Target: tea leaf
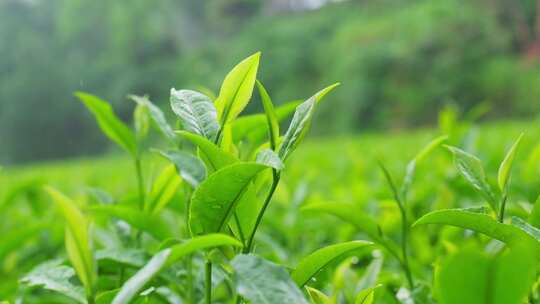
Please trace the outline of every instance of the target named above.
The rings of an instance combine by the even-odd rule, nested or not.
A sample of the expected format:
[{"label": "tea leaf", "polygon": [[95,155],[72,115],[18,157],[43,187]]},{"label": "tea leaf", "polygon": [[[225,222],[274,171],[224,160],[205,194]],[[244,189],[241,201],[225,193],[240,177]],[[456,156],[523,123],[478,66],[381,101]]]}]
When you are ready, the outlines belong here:
[{"label": "tea leaf", "polygon": [[284,303],[308,304],[301,291],[291,278],[285,269],[260,257],[253,255],[237,255],[231,262],[234,271],[237,284],[236,285],[237,292],[245,299],[253,303],[283,304]]},{"label": "tea leaf", "polygon": [[224,151],[204,137],[184,131],[176,132],[186,138],[199,147],[201,155],[206,162],[209,166],[212,171],[220,169],[224,167],[232,164],[238,161],[233,155]]},{"label": "tea leaf", "polygon": [[60,265],[60,261],[50,261],[42,264],[33,269],[30,273],[26,274],[20,281],[20,282],[29,286],[39,286],[45,289],[60,293],[80,303],[86,304],[88,302],[85,298],[83,287],[74,285],[70,281],[75,274],[74,269],[68,266]]},{"label": "tea leaf", "polygon": [[431,141],[419,152],[417,154],[414,158],[415,161],[418,162],[422,161],[426,157],[435,149],[448,139],[448,135],[443,135],[436,138]]},{"label": "tea leaf", "polygon": [[462,175],[486,200],[495,212],[498,208],[498,204],[490,187],[487,181],[481,161],[475,156],[455,147],[450,146],[446,146],[454,155],[454,162],[459,171]]},{"label": "tea leaf", "polygon": [[189,153],[182,151],[164,151],[156,150],[170,161],[175,165],[178,172],[182,178],[194,188],[196,188],[206,177],[206,169],[203,162],[197,157]]},{"label": "tea leaf", "polygon": [[175,194],[181,184],[182,180],[176,171],[175,166],[171,164],[171,165],[165,167],[159,176],[154,183],[145,205],[144,208],[145,212],[152,214],[156,214],[164,207],[168,204]]},{"label": "tea leaf", "polygon": [[264,165],[255,163],[238,163],[223,168],[215,172],[206,179],[194,192],[191,201],[191,206],[189,220],[189,224],[191,231],[194,235],[219,232],[224,228],[234,211],[238,203],[254,178],[260,172],[268,167]]},{"label": "tea leaf", "polygon": [[217,120],[217,116],[216,109],[210,98],[205,95],[195,91],[187,90],[179,90],[171,89],[170,101],[172,110],[179,118],[184,129],[188,131],[202,136],[212,141],[214,141],[218,131],[219,127]]},{"label": "tea leaf", "polygon": [[522,133],[515,142],[507,153],[499,168],[498,173],[498,182],[499,188],[502,193],[506,192],[506,188],[510,174],[510,173],[517,149],[522,139],[524,134]]},{"label": "tea leaf", "polygon": [[283,143],[281,145],[279,151],[279,156],[284,162],[288,157],[298,146],[305,136],[309,129],[316,105],[320,102],[325,95],[340,84],[336,83],[318,92],[296,108],[294,116],[284,137]]},{"label": "tea leaf", "polygon": [[262,84],[257,80],[256,82],[264,109],[268,125],[269,131],[270,142],[272,150],[274,151],[277,149],[279,134],[279,124],[274,108],[272,101],[266,90]]},{"label": "tea leaf", "polygon": [[440,304],[473,303],[521,304],[527,295],[529,288],[534,281],[536,262],[533,255],[527,249],[513,248],[499,256],[491,257],[481,252],[469,250],[460,251],[443,261],[435,275],[435,288]]},{"label": "tea leaf", "polygon": [[150,281],[161,271],[165,268],[189,254],[202,250],[222,246],[241,246],[242,244],[235,239],[229,236],[220,234],[210,234],[203,236],[195,237],[182,243],[163,250],[159,252],[142,268],[138,272],[125,282],[121,289],[115,297],[112,304],[120,304],[129,303],[144,287]]},{"label": "tea leaf", "polygon": [[282,161],[279,157],[273,150],[269,149],[264,149],[257,154],[256,161],[258,163],[264,164],[277,170],[281,170],[285,167]]},{"label": "tea leaf", "polygon": [[100,128],[107,137],[123,148],[132,155],[137,155],[137,146],[134,134],[114,113],[110,105],[106,101],[102,100],[95,96],[82,92],[78,92],[74,95],[78,97],[93,114]]},{"label": "tea leaf", "polygon": [[174,236],[168,224],[158,217],[159,216],[150,215],[144,212],[128,206],[116,205],[103,205],[101,206],[95,206],[88,209],[92,212],[100,213],[120,219],[128,223],[138,229],[146,232],[159,240],[162,240]]},{"label": "tea leaf", "polygon": [[129,95],[128,97],[134,101],[139,105],[144,105],[149,110],[149,114],[152,120],[157,128],[170,142],[175,143],[177,138],[177,137],[172,128],[167,121],[165,116],[159,107],[158,107],[153,103],[145,96]]},{"label": "tea leaf", "polygon": [[516,227],[520,229],[532,237],[538,242],[540,243],[540,229],[539,229],[535,227],[518,217],[513,216],[512,219],[511,224]]},{"label": "tea leaf", "polygon": [[89,224],[87,220],[77,207],[73,201],[58,191],[50,187],[46,187],[45,189],[59,209],[63,217],[66,222],[65,235],[66,250],[70,260],[80,280],[84,284],[86,295],[93,295],[95,283],[97,278],[97,273],[91,246],[91,238],[89,234]]},{"label": "tea leaf", "polygon": [[[498,222],[493,218],[485,214],[475,212],[465,209],[448,209],[431,212],[423,216],[412,225],[414,226],[429,224],[440,224],[454,226],[472,230],[486,235],[490,237],[501,241],[511,246],[517,246],[519,243],[530,242],[536,243],[536,241],[530,236],[516,227]],[[540,254],[540,245],[537,244],[536,249]]]},{"label": "tea leaf", "polygon": [[534,227],[539,228],[540,228],[540,196],[538,196],[536,200],[532,210],[529,216],[529,221]]},{"label": "tea leaf", "polygon": [[373,244],[373,243],[365,241],[353,241],[349,242],[331,245],[320,249],[309,255],[301,260],[291,274],[291,278],[301,287],[305,285],[312,277],[324,267],[330,263],[347,255],[361,248],[364,248]]},{"label": "tea leaf", "polygon": [[233,121],[242,111],[246,106],[251,98],[254,85],[259,64],[260,52],[258,52],[243,60],[230,71],[226,76],[222,84],[219,95],[215,102],[217,110],[217,115],[221,128],[227,123]]},{"label": "tea leaf", "polygon": [[134,267],[140,267],[144,265],[145,261],[145,252],[141,250],[137,249],[125,248],[108,248],[96,251],[95,257],[98,261],[102,260],[106,260],[113,261],[117,263]]},{"label": "tea leaf", "polygon": [[357,296],[355,300],[355,304],[373,304],[374,302],[374,296],[376,289],[382,286],[381,284],[362,290]]},{"label": "tea leaf", "polygon": [[311,299],[314,304],[333,304],[333,301],[326,295],[322,292],[314,288],[307,286],[306,285],[306,289]]},{"label": "tea leaf", "polygon": [[141,141],[147,136],[149,128],[150,123],[149,118],[149,111],[147,107],[143,105],[139,104],[137,104],[134,111],[133,116],[134,123],[135,129],[135,133],[138,141]]}]

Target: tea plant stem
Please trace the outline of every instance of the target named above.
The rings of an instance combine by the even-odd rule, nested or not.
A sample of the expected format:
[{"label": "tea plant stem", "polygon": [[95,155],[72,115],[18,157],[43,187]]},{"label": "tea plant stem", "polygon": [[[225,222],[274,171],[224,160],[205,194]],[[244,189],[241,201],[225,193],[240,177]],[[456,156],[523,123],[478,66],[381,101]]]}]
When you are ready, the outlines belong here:
[{"label": "tea plant stem", "polygon": [[[409,264],[407,247],[408,243],[408,231],[409,229],[407,216],[404,199],[402,199],[396,187],[390,174],[384,165],[379,160],[379,165],[391,189],[394,196],[394,199],[396,202],[400,211],[401,216],[402,228],[402,237],[401,246],[403,259],[402,263],[402,267],[405,273],[406,278],[410,289],[412,290],[414,287],[414,283]],[[403,197],[405,197],[405,193],[403,193]]]},{"label": "tea plant stem", "polygon": [[505,193],[502,198],[501,203],[501,207],[499,213],[499,217],[498,219],[500,223],[503,223],[504,221],[505,210],[507,199],[507,194]]},{"label": "tea plant stem", "polygon": [[139,209],[143,211],[144,205],[145,194],[144,187],[144,183],[143,179],[141,161],[140,156],[135,157],[135,165],[137,180],[138,185],[139,203]]},{"label": "tea plant stem", "polygon": [[273,169],[273,178],[271,187],[266,197],[261,210],[258,215],[256,220],[255,225],[249,237],[246,245],[243,249],[243,253],[250,253],[252,249],[253,245],[254,238],[266,210],[277,187],[279,183],[280,177],[280,173],[275,169]]},{"label": "tea plant stem", "polygon": [[206,288],[205,295],[205,304],[211,304],[212,302],[212,262],[209,260],[207,260],[205,266],[205,290]]}]

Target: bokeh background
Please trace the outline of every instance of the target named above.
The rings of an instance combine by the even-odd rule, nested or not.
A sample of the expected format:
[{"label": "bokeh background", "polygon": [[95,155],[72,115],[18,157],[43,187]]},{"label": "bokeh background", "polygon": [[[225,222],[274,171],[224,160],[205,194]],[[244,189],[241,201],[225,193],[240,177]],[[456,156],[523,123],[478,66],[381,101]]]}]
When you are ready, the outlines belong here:
[{"label": "bokeh background", "polygon": [[[73,96],[73,91],[86,91],[108,100],[123,119],[130,122],[133,103],[125,98],[129,94],[146,94],[164,109],[168,108],[168,96],[171,87],[212,90],[216,93],[226,72],[242,59],[257,51],[263,52],[259,76],[277,104],[306,97],[323,86],[339,81],[343,84],[322,107],[314,127],[314,135],[327,136],[358,133],[376,129],[384,131],[433,125],[437,122],[439,110],[450,106],[465,112],[473,108],[486,113],[483,119],[534,118],[540,111],[540,3],[535,0],[361,0],[338,1],[318,0],[142,0],[120,1],[98,0],[0,0],[0,164],[11,164],[92,155],[106,152],[111,146],[96,126],[91,116]],[[259,103],[254,101],[246,111],[261,111]]]}]

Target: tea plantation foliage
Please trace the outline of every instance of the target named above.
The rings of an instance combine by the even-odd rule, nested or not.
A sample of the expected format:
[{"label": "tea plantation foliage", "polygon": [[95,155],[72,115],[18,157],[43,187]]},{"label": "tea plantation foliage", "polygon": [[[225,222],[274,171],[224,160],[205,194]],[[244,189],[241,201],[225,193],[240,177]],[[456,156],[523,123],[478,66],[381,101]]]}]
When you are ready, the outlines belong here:
[{"label": "tea plantation foliage", "polygon": [[[132,104],[126,98],[127,93],[148,95],[155,104],[166,109],[170,87],[197,89],[203,86],[216,91],[228,69],[248,54],[261,50],[265,55],[265,63],[258,76],[266,86],[273,88],[272,97],[276,105],[311,94],[337,79],[344,85],[334,92],[333,104],[322,103],[318,123],[313,126],[314,135],[355,134],[358,130],[435,124],[438,110],[451,101],[466,110],[484,101],[491,105],[490,117],[528,116],[539,111],[540,88],[537,84],[540,79],[538,60],[527,60],[518,30],[525,26],[515,23],[522,18],[529,28],[530,39],[535,39],[536,0],[443,0],[364,0],[330,1],[320,9],[300,12],[292,11],[270,13],[264,8],[274,2],[321,2],[325,1],[241,0],[163,0],[157,1],[135,0],[128,3],[104,0],[44,0],[39,1],[0,1],[0,42],[0,80],[0,162],[19,163],[38,160],[97,154],[110,148],[105,138],[100,135],[91,117],[73,102],[73,90],[90,92],[112,103],[118,116],[125,120],[130,120]],[[258,101],[249,105],[245,113],[262,112]],[[167,118],[173,119],[172,111],[164,111]],[[523,10],[521,18],[516,10]]]},{"label": "tea plantation foliage", "polygon": [[[241,61],[225,76],[218,94],[171,88],[169,108],[160,109],[144,96],[132,96],[134,126],[123,124],[106,101],[83,91],[74,94],[93,115],[103,134],[125,152],[125,157],[80,160],[6,169],[0,172],[0,299],[10,303],[423,303],[539,303],[537,267],[540,250],[540,207],[535,202],[540,190],[540,130],[537,123],[501,123],[479,127],[474,124],[483,109],[461,114],[449,107],[439,114],[439,129],[405,133],[368,135],[356,138],[338,138],[304,142],[310,127],[320,122],[312,117],[321,104],[331,103],[338,84],[329,85],[307,98],[274,107],[269,91],[257,80],[260,52]],[[265,113],[246,115],[241,114],[254,95],[259,95]],[[163,112],[174,112],[176,120],[167,120]]]}]

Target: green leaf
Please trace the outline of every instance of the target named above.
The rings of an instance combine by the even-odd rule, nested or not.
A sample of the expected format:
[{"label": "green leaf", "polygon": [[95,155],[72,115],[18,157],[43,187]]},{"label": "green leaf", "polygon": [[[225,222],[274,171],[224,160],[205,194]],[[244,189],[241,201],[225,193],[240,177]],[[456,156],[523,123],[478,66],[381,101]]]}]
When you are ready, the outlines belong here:
[{"label": "green leaf", "polygon": [[266,165],[273,168],[277,170],[281,170],[285,167],[282,161],[279,157],[273,150],[269,149],[264,149],[257,154],[256,161],[258,163]]},{"label": "green leaf", "polygon": [[373,304],[374,302],[374,297],[376,289],[382,286],[380,284],[373,287],[368,288],[363,290],[357,295],[355,300],[355,304]]},{"label": "green leaf", "polygon": [[[448,209],[431,212],[423,216],[414,223],[413,227],[420,225],[433,224],[440,224],[454,226],[472,230],[486,235],[490,237],[501,241],[511,246],[515,246],[521,243],[537,243],[534,239],[520,229],[511,225],[504,224],[497,221],[493,218],[485,214],[475,212],[465,209]],[[536,244],[536,251],[540,254],[540,245]]]},{"label": "green leaf", "polygon": [[107,260],[115,262],[124,265],[135,267],[142,267],[145,262],[145,252],[141,250],[137,249],[125,248],[109,248],[96,251],[95,257],[97,261],[103,260]]},{"label": "green leaf", "polygon": [[435,288],[439,304],[446,304],[462,303],[467,304],[521,304],[526,297],[530,287],[534,281],[536,265],[534,255],[526,249],[512,248],[498,256],[492,257],[482,252],[469,250],[464,250],[452,255],[442,262],[435,273]]},{"label": "green leaf", "polygon": [[497,178],[500,191],[504,194],[506,191],[506,187],[510,176],[510,172],[512,167],[513,161],[515,157],[517,149],[522,139],[524,134],[522,133],[515,142],[507,153],[499,168],[498,173],[498,178]]},{"label": "green leaf", "polygon": [[[234,142],[238,142],[246,138],[249,141],[255,144],[261,143],[267,139],[267,134],[269,133],[269,129],[267,121],[266,114],[253,114],[251,115],[245,115],[238,118],[234,121],[231,124]],[[278,122],[282,121],[294,113],[295,109],[302,101],[291,101],[276,108],[275,111]]]},{"label": "green leaf", "polygon": [[150,261],[133,276],[125,282],[119,292],[117,293],[112,302],[114,304],[122,304],[129,303],[145,285],[148,282],[158,273],[161,271],[169,256],[171,252],[171,248],[168,248],[155,254]]},{"label": "green leaf", "polygon": [[150,281],[161,271],[184,257],[195,252],[206,249],[223,246],[234,246],[239,247],[243,245],[235,239],[229,236],[221,234],[210,234],[203,236],[195,237],[175,246],[163,250],[157,253],[147,264],[128,280],[124,284],[113,300],[112,304],[120,304],[129,303],[144,287]]},{"label": "green leaf", "polygon": [[70,280],[74,277],[75,273],[73,268],[67,266],[61,265],[61,261],[50,261],[39,265],[21,279],[20,282],[31,287],[36,286],[62,294],[80,303],[86,304],[86,301],[83,288],[72,284]]},{"label": "green leaf", "polygon": [[307,286],[306,285],[306,289],[311,299],[314,304],[333,304],[333,301],[326,295],[322,292],[314,288]]},{"label": "green leaf", "polygon": [[262,83],[257,80],[256,82],[264,109],[268,125],[269,133],[271,148],[274,152],[277,149],[278,141],[280,135],[279,128],[279,123],[274,108],[272,101],[266,90],[262,84]]},{"label": "green leaf", "polygon": [[448,139],[448,135],[443,135],[436,138],[431,141],[419,152],[417,154],[414,158],[414,159],[417,163],[422,161],[426,157],[435,149]]},{"label": "green leaf", "polygon": [[246,106],[251,98],[254,85],[259,64],[260,56],[260,51],[243,60],[230,71],[226,76],[222,84],[219,95],[215,102],[217,110],[217,115],[221,128],[227,123],[233,121],[242,111]]},{"label": "green leaf", "polygon": [[161,173],[155,181],[149,194],[148,198],[144,207],[145,212],[152,214],[156,214],[169,203],[174,196],[180,186],[182,181],[181,177],[177,174],[175,166],[171,164],[165,167]]},{"label": "green leaf", "polygon": [[128,223],[138,229],[146,232],[159,240],[163,240],[173,236],[171,229],[167,223],[157,216],[148,214],[129,206],[115,205],[104,205],[100,206],[96,206],[89,208],[89,211],[99,213],[118,218]]},{"label": "green leaf", "polygon": [[309,255],[301,260],[291,274],[292,279],[301,287],[302,287],[316,274],[324,267],[332,262],[342,258],[361,248],[364,248],[373,244],[373,243],[365,241],[353,241],[331,245],[320,249]]},{"label": "green leaf", "polygon": [[166,158],[174,164],[175,164],[177,170],[181,177],[195,189],[206,177],[206,169],[203,162],[197,157],[189,153],[182,151],[163,151],[157,150],[160,154]]},{"label": "green leaf", "polygon": [[306,304],[308,303],[301,291],[291,278],[285,269],[260,257],[253,255],[237,255],[231,263],[235,273],[237,292],[245,299],[253,303],[281,304],[285,303]]},{"label": "green leaf", "polygon": [[459,171],[462,175],[486,200],[495,212],[498,208],[498,204],[490,187],[487,181],[483,167],[480,160],[475,156],[455,147],[450,146],[446,146],[454,155],[454,162]]},{"label": "green leaf", "polygon": [[536,241],[540,243],[540,229],[536,228],[520,218],[513,216],[512,219],[511,224],[516,227],[520,229],[535,239]]},{"label": "green leaf", "polygon": [[283,143],[281,145],[279,151],[279,156],[284,162],[288,157],[298,146],[305,136],[309,129],[316,106],[325,95],[340,84],[336,83],[320,91],[301,104],[296,108],[294,116],[284,137]]},{"label": "green leaf", "polygon": [[137,155],[137,144],[133,132],[114,114],[113,110],[109,104],[95,96],[82,92],[78,92],[74,95],[78,97],[93,114],[100,128],[105,135],[132,155]]},{"label": "green leaf", "polygon": [[356,227],[360,231],[366,233],[370,238],[370,239],[386,248],[390,253],[399,259],[399,246],[391,240],[384,237],[380,228],[380,227],[374,219],[358,208],[351,204],[331,202],[332,203],[312,203],[302,207],[303,211],[321,212],[329,214],[337,217],[344,221],[349,223]]},{"label": "green leaf", "polygon": [[260,172],[268,167],[264,165],[255,163],[237,163],[218,170],[207,178],[195,191],[192,196],[189,223],[191,231],[195,235],[209,233],[220,232],[228,222],[230,216],[234,213],[236,206],[248,188],[251,182],[257,175]]},{"label": "green leaf", "polygon": [[184,129],[192,133],[200,135],[212,141],[214,141],[219,129],[217,118],[216,108],[208,96],[195,91],[187,90],[179,90],[171,89],[170,103],[173,111],[179,118]]},{"label": "green leaf", "polygon": [[45,189],[51,197],[59,209],[66,222],[65,237],[66,250],[68,254],[70,261],[74,268],[80,280],[84,285],[86,294],[91,297],[94,293],[94,289],[97,278],[97,273],[93,255],[91,248],[91,239],[89,231],[89,222],[77,207],[73,201],[58,191],[50,187],[45,187]]},{"label": "green leaf", "polygon": [[202,136],[183,131],[176,132],[189,140],[194,144],[198,146],[202,157],[208,165],[212,171],[220,169],[224,167],[232,164],[238,161],[232,154],[226,152],[219,148],[219,147]]},{"label": "green leaf", "polygon": [[150,116],[152,120],[157,128],[170,142],[175,143],[177,138],[172,127],[168,123],[165,116],[159,107],[158,107],[147,98],[149,97],[143,96],[129,95],[128,97],[134,101],[139,105],[145,106],[149,111]]}]

